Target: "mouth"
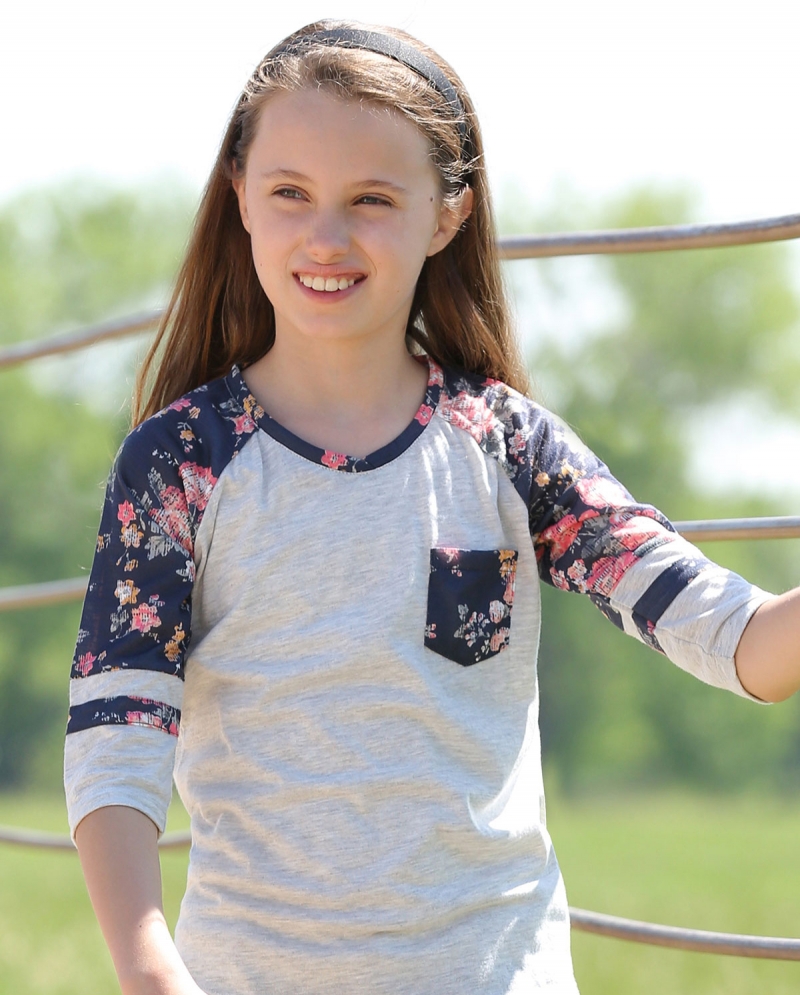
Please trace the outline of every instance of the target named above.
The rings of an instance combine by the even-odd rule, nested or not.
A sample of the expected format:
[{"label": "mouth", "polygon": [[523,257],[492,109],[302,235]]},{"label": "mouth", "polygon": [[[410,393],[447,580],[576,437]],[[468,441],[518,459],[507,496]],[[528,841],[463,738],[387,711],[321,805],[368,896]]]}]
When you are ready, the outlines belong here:
[{"label": "mouth", "polygon": [[326,277],[298,272],[294,276],[303,286],[316,292],[325,293],[338,293],[346,290],[365,279],[362,274],[334,276]]}]

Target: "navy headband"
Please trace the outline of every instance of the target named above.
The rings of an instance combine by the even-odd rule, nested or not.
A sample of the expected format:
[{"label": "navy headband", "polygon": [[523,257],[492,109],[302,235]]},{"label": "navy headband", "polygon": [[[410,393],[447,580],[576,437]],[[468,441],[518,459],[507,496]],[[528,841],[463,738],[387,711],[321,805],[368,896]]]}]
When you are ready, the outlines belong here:
[{"label": "navy headband", "polygon": [[286,53],[300,52],[306,45],[317,44],[359,49],[374,52],[393,59],[406,66],[428,81],[446,99],[454,114],[461,139],[462,151],[467,160],[471,157],[470,152],[472,144],[464,108],[453,85],[444,72],[429,58],[411,45],[393,36],[369,30],[343,28],[322,30],[299,36],[280,46],[271,53],[274,58]]}]

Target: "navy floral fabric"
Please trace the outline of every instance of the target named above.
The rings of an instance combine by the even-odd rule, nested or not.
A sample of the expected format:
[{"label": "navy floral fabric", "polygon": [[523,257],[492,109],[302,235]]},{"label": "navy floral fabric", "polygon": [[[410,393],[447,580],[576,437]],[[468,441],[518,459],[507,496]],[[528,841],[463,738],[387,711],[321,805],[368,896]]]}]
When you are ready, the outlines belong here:
[{"label": "navy floral fabric", "polygon": [[425,645],[435,652],[465,666],[473,665],[501,653],[509,644],[511,619],[518,552],[513,550],[467,550],[451,548],[433,548],[430,553],[430,570]]},{"label": "navy floral fabric", "polygon": [[[194,538],[220,473],[256,429],[260,409],[252,396],[235,397],[226,378],[210,383],[181,398],[131,432],[120,449],[109,478],[91,575],[70,676],[77,681],[114,670],[142,670],[164,673],[182,680],[185,656],[191,640],[191,596],[195,573]],[[177,735],[181,713],[165,703],[122,697],[95,699],[71,707],[68,734],[93,726],[113,724],[146,725]]]},{"label": "navy floral fabric", "polygon": [[71,708],[67,732],[70,733],[100,725],[143,725],[166,732],[177,737],[180,724],[181,710],[161,702],[130,696],[118,696],[114,698],[94,700]]}]

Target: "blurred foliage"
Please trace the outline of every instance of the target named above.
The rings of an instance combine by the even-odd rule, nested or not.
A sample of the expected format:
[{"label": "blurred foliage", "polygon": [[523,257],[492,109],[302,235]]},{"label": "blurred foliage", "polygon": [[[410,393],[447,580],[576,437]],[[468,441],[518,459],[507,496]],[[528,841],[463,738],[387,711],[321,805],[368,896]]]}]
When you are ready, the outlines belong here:
[{"label": "blurred foliage", "polygon": [[[24,194],[0,207],[0,345],[30,339],[163,301],[186,238],[194,198],[175,185],[123,191],[74,183],[62,187]],[[82,353],[78,362],[55,359],[47,390],[41,386],[41,363],[0,373],[0,587],[76,576],[90,567],[104,483],[114,453],[127,427],[122,412],[102,413],[86,401],[80,402],[82,374],[90,371],[91,353]],[[79,605],[65,605],[0,614],[0,787],[26,784],[59,785],[68,669],[79,619]]]},{"label": "blurred foliage", "polygon": [[[530,368],[545,399],[573,427],[638,499],[656,505],[674,520],[789,513],[781,466],[755,465],[748,472],[763,484],[756,498],[735,490],[711,498],[708,487],[690,475],[694,425],[723,401],[796,419],[800,413],[799,304],[792,288],[792,255],[783,244],[604,257],[579,271],[616,305],[593,316],[591,302],[577,318],[587,326],[537,335],[537,328],[528,330]],[[610,787],[676,782],[730,789],[756,785],[785,788],[800,783],[800,701],[765,709],[698,683],[610,625],[583,599],[566,596],[544,585],[540,677],[542,689],[541,726],[546,767],[564,790],[606,790]],[[697,221],[700,212],[686,191],[635,190],[599,212],[576,211],[570,197],[562,196],[549,216],[538,219],[515,208],[514,227],[518,230],[633,227]],[[707,544],[705,554],[769,590],[783,590],[800,582],[795,559],[797,541]],[[517,285],[530,277],[555,313],[576,282],[567,272],[574,259],[517,263],[510,277]]]}]

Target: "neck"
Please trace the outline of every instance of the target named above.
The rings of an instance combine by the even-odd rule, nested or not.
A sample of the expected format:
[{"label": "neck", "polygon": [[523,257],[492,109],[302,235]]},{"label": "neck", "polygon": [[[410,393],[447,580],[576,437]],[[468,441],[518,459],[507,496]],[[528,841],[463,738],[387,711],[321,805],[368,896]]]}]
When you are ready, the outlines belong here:
[{"label": "neck", "polygon": [[246,370],[244,376],[249,388],[268,414],[298,436],[319,447],[354,456],[365,456],[396,438],[411,421],[424,396],[428,369],[408,355],[403,336],[329,341],[277,334],[274,346],[267,354]]}]

